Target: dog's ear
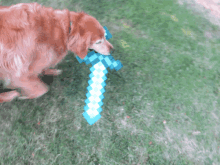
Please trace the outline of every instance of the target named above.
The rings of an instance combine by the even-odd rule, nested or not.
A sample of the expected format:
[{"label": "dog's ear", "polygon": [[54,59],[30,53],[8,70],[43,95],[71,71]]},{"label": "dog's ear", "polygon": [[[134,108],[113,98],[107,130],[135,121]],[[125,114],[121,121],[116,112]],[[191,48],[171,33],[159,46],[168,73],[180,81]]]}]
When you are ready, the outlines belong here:
[{"label": "dog's ear", "polygon": [[73,52],[77,55],[82,59],[84,59],[88,52],[89,46],[90,46],[91,36],[90,34],[85,34],[82,36],[83,35],[79,33],[77,34],[71,38],[69,40],[68,46],[68,50],[72,51]]},{"label": "dog's ear", "polygon": [[70,12],[70,18],[72,25],[71,23],[71,28],[68,44],[68,50],[72,51],[73,52],[77,55],[82,59],[87,55],[88,49],[90,45],[91,39],[91,33],[87,31],[86,30],[85,24],[84,21],[86,20],[82,19],[87,15],[83,12],[78,13],[72,12]]}]

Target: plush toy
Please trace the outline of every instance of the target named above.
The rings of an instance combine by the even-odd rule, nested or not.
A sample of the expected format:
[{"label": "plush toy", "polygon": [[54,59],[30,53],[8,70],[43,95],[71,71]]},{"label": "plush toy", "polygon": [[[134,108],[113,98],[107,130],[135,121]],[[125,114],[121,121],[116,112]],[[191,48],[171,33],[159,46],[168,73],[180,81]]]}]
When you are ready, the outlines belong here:
[{"label": "plush toy", "polygon": [[[117,71],[123,67],[123,66],[119,60],[115,61],[113,57],[110,55],[108,56],[93,52],[88,53],[86,57],[83,60],[77,56],[77,60],[81,63],[84,62],[87,64],[92,64],[92,67],[90,68],[91,74],[89,75],[90,79],[89,82],[88,80],[89,86],[86,88],[88,89],[88,93],[86,94],[87,98],[85,101],[86,105],[87,106],[84,106],[85,113],[84,111],[83,115],[89,124],[91,125],[98,121],[101,117],[100,113],[102,110],[101,106],[103,105],[102,99],[104,99],[103,95],[105,91],[104,87],[106,86],[105,80],[107,79],[106,74],[108,73],[107,68],[109,67],[111,70],[114,69]],[[107,27],[104,27],[105,31],[105,36],[107,40],[111,38],[112,38],[112,36],[108,30]]]}]

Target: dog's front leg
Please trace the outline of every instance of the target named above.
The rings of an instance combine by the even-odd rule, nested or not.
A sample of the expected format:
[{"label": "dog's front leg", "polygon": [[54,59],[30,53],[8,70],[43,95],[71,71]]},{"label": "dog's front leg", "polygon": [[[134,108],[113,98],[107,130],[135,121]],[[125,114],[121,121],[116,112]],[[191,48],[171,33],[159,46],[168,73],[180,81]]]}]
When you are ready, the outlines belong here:
[{"label": "dog's front leg", "polygon": [[26,77],[21,79],[20,81],[21,87],[20,86],[22,96],[18,98],[21,99],[30,99],[37,98],[43,95],[49,91],[47,90],[49,90],[47,85],[42,82],[38,77],[39,76],[34,75],[32,76]]}]

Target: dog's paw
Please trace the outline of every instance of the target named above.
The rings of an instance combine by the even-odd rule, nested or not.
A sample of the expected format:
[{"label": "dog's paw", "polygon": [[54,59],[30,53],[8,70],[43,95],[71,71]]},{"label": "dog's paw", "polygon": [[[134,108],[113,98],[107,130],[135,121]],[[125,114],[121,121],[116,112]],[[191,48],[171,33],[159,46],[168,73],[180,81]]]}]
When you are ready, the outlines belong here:
[{"label": "dog's paw", "polygon": [[26,96],[22,96],[17,98],[20,100],[24,100],[29,98]]},{"label": "dog's paw", "polygon": [[11,101],[17,97],[21,95],[16,91],[10,91],[8,92],[0,93],[0,103],[6,102],[10,102]]},{"label": "dog's paw", "polygon": [[54,69],[47,69],[43,71],[43,74],[46,75],[60,75],[62,72],[62,70]]}]

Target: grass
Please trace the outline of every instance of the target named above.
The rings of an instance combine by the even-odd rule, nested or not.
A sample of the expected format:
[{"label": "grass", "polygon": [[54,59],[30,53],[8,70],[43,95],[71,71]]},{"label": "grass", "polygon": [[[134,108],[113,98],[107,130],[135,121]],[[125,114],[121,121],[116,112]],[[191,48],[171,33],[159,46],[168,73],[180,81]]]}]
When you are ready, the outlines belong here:
[{"label": "grass", "polygon": [[[219,56],[220,50],[220,38],[218,34],[219,27],[211,24],[208,20],[204,19],[204,15],[189,9],[187,5],[179,5],[176,1],[166,0],[139,1],[129,0],[125,2],[120,0],[98,1],[92,3],[88,0],[79,1],[43,0],[37,2],[57,8],[67,8],[71,10],[83,10],[97,18],[103,26],[107,26],[113,37],[110,41],[116,49],[113,57],[120,60],[124,66],[118,72],[109,70],[105,95],[101,120],[90,126],[82,116],[86,91],[88,84],[90,66],[78,63],[71,52],[58,67],[64,71],[62,75],[57,77],[44,77],[44,80],[50,84],[50,92],[38,99],[20,101],[16,100],[10,103],[0,104],[0,164],[63,164],[67,165],[72,164],[110,165],[129,164],[133,165],[140,164],[175,164],[179,165],[204,164],[219,164],[220,129],[219,122],[220,114],[218,110],[220,106],[219,90],[220,86],[220,60]],[[8,5],[19,2],[2,1],[2,5]],[[32,1],[19,1],[23,3]]]}]

